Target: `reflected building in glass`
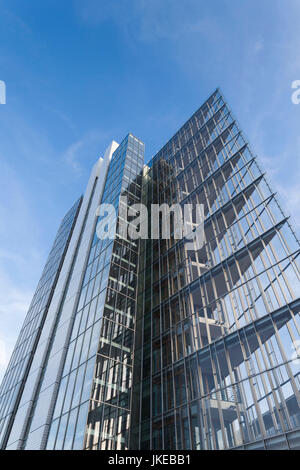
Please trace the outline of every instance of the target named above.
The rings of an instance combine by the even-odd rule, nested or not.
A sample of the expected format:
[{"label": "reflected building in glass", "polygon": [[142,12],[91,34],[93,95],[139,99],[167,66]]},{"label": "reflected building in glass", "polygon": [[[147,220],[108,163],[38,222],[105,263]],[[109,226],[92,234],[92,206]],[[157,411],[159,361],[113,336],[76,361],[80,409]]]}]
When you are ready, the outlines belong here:
[{"label": "reflected building in glass", "polygon": [[[158,449],[300,449],[300,358],[300,321],[299,242],[228,107],[218,88],[148,164],[144,166],[144,144],[130,133],[119,146],[114,141],[93,169],[86,192],[64,218],[24,323],[0,390],[0,444],[5,449]],[[200,249],[188,250],[185,240],[174,239],[174,224],[171,216],[171,237],[167,239],[132,240],[117,234],[114,240],[99,240],[96,233],[97,222],[96,209],[100,203],[111,203],[118,211],[120,195],[126,195],[129,205],[142,202],[150,209],[152,204],[203,204],[205,243]]]}]

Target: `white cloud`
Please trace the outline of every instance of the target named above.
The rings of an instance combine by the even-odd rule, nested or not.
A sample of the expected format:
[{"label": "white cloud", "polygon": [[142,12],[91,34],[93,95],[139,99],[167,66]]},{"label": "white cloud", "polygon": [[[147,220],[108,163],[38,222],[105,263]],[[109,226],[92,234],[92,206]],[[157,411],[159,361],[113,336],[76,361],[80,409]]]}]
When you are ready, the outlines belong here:
[{"label": "white cloud", "polygon": [[2,368],[5,369],[7,365],[8,361],[8,357],[6,347],[6,343],[2,340],[0,340],[0,376],[1,374],[1,370]]},{"label": "white cloud", "polygon": [[174,1],[174,0],[154,0],[117,0],[105,3],[101,3],[97,0],[86,0],[84,3],[80,1],[75,2],[76,11],[80,19],[91,26],[100,24],[107,21],[116,24],[126,35],[147,43],[163,39],[175,41],[187,35],[196,33],[205,34],[208,38],[212,36],[212,30],[215,40],[218,35],[217,23],[212,16],[208,16],[205,12],[204,6],[197,0]]},{"label": "white cloud", "polygon": [[287,216],[291,216],[291,225],[295,228],[297,232],[300,232],[300,214],[299,210],[300,204],[300,141],[299,137],[296,142],[292,142],[290,147],[286,148],[286,150],[276,155],[271,155],[267,156],[260,152],[258,156],[258,163],[262,163],[262,169],[266,171],[266,176],[271,185],[273,191],[277,192],[278,201]]},{"label": "white cloud", "polygon": [[19,333],[33,294],[32,290],[24,287],[18,287],[14,279],[4,273],[5,268],[1,267],[0,272],[0,382],[4,374],[18,335]]},{"label": "white cloud", "polygon": [[38,221],[35,217],[32,207],[20,178],[22,177],[2,158],[0,168],[0,182],[3,197],[0,202],[0,321],[0,381],[4,372],[23,322],[44,260],[39,241]]},{"label": "white cloud", "polygon": [[[278,184],[277,187],[279,191],[280,196],[284,202],[284,207],[286,214],[292,216],[291,224],[299,231],[300,227],[300,215],[299,211],[300,203],[300,189],[299,184],[296,184],[284,186]],[[300,173],[299,176],[300,178]]]},{"label": "white cloud", "polygon": [[254,51],[257,53],[263,50],[264,48],[264,42],[262,38],[258,39],[254,44]]},{"label": "white cloud", "polygon": [[63,158],[72,169],[75,173],[81,173],[82,169],[82,168],[79,161],[79,153],[82,148],[84,144],[84,140],[80,140],[71,144],[63,154]]},{"label": "white cloud", "polygon": [[88,132],[80,139],[70,144],[68,148],[63,152],[62,159],[65,161],[75,174],[81,175],[84,169],[84,160],[87,157],[92,157],[95,161],[99,155],[99,149],[102,149],[101,144],[105,142],[108,138],[107,134],[106,134],[100,130],[93,130]]}]

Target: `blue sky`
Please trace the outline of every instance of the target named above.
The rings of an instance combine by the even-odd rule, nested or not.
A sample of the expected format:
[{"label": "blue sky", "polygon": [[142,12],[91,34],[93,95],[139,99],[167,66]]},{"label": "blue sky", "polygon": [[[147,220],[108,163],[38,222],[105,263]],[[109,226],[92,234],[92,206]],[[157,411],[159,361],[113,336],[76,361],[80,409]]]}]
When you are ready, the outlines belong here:
[{"label": "blue sky", "polygon": [[300,190],[300,106],[291,103],[291,82],[300,78],[300,0],[83,0],[0,1],[0,79],[5,81],[7,89],[7,105],[0,105],[0,377],[4,371],[61,218],[84,189],[92,166],[112,139],[120,141],[129,130],[145,142],[147,160],[164,144],[217,86],[221,88],[233,112],[237,117],[272,185],[298,233],[300,229]]}]

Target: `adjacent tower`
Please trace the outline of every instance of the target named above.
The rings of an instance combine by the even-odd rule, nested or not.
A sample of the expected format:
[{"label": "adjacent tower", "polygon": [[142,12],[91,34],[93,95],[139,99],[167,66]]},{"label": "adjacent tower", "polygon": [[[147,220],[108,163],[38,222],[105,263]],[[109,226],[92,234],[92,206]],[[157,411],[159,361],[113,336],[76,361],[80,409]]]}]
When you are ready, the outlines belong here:
[{"label": "adjacent tower", "polygon": [[137,269],[139,244],[121,238],[99,240],[96,233],[97,222],[96,211],[99,204],[112,204],[117,210],[120,194],[126,196],[130,205],[140,200],[141,183],[144,158],[144,144],[129,133],[119,145],[113,141],[93,169],[84,197],[80,199],[63,220],[32,303],[26,318],[1,387],[0,424],[2,449],[95,449],[128,448],[131,400],[132,365],[135,325]]}]

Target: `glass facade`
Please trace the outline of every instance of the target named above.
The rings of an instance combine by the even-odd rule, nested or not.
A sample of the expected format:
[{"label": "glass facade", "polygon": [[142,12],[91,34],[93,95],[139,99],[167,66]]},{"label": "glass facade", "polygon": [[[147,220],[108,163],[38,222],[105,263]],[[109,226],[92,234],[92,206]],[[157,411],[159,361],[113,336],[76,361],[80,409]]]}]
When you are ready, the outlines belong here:
[{"label": "glass facade", "polygon": [[[220,91],[216,90],[148,164],[144,166],[144,144],[130,133],[119,145],[113,142],[93,169],[86,192],[64,219],[27,316],[1,387],[0,398],[0,432],[2,448],[115,450],[132,449],[300,449],[300,370],[297,347],[300,343],[300,321],[299,242],[227,105]],[[132,240],[117,230],[115,239],[98,239],[97,226],[102,217],[94,217],[99,203],[112,204],[117,212],[117,228],[123,219],[119,196],[126,196],[129,206],[143,201],[149,211],[148,227],[152,204],[203,204],[205,244],[191,251],[184,239],[176,240],[172,215],[170,238]],[[193,223],[196,227],[196,211],[192,210]]]},{"label": "glass facade", "polygon": [[80,198],[65,216],[62,221],[44,269],[33,298],[19,336],[5,375],[2,382],[0,392],[0,448],[6,445],[9,433],[14,423],[18,409],[30,368],[32,364],[33,354],[39,340],[58,277],[78,213],[82,201]]},{"label": "glass facade", "polygon": [[[132,362],[134,337],[138,244],[118,237],[114,240],[99,240],[95,231],[81,288],[80,295],[63,370],[46,449],[53,449],[106,449],[128,449],[129,418],[131,396]],[[141,182],[144,157],[144,144],[129,134],[114,152],[109,165],[101,202],[103,204],[111,204],[118,210],[120,195],[127,196],[130,205],[140,201]],[[84,434],[86,423],[88,429]]]},{"label": "glass facade", "polygon": [[300,426],[299,396],[300,368],[293,347],[299,339],[300,325],[299,243],[268,184],[220,92],[216,91],[157,154],[150,163],[143,180],[142,200],[149,207],[154,203],[204,204],[205,245],[199,250],[187,250],[184,240],[168,239],[141,241],[133,394],[135,403],[132,420],[131,447],[137,449],[220,449],[233,448],[257,441],[258,448],[269,437],[280,435],[288,448],[286,434]]}]

